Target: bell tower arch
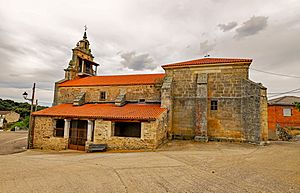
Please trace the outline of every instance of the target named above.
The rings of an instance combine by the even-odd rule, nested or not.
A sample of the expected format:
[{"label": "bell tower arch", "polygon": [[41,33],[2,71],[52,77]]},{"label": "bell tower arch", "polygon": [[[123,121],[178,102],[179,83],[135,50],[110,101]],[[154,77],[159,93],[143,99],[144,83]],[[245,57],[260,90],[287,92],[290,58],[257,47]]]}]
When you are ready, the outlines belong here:
[{"label": "bell tower arch", "polygon": [[100,65],[93,61],[94,57],[91,52],[90,45],[90,44],[87,38],[87,28],[85,25],[85,30],[84,32],[83,39],[79,41],[76,45],[76,47],[72,49],[72,58],[69,63],[68,67],[65,69],[65,79],[68,80],[72,80],[76,78],[80,78],[88,76],[96,76],[97,74],[97,67]]}]

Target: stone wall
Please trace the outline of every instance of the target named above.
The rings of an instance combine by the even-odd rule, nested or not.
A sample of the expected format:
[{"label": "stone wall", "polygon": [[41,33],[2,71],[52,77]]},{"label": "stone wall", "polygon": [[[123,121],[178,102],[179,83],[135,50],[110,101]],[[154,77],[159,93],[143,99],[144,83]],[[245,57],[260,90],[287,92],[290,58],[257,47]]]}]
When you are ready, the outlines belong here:
[{"label": "stone wall", "polygon": [[34,116],[33,143],[33,148],[49,150],[62,150],[67,149],[68,145],[68,139],[63,138],[59,137],[55,137],[53,136],[54,130],[54,120],[50,117],[42,117],[36,116],[35,118]]},{"label": "stone wall", "polygon": [[182,69],[166,70],[166,78],[171,76],[172,80],[172,107],[171,111],[172,113],[171,117],[172,121],[172,127],[171,134],[175,137],[185,137],[189,138],[195,136],[195,109],[196,103],[195,105],[196,83],[196,75],[193,75],[192,71],[187,68]]},{"label": "stone wall", "polygon": [[110,121],[106,120],[98,120],[100,119],[95,120],[94,139],[93,143],[100,144],[104,143],[108,145],[108,148],[113,149],[155,149],[166,139],[167,135],[167,124],[166,113],[163,113],[157,120],[148,122],[141,122],[141,138],[131,137],[118,137],[113,135],[114,127],[114,123]]},{"label": "stone wall", "polygon": [[[232,66],[227,68],[222,67],[218,69],[218,71],[209,73],[208,76],[208,134],[209,138],[215,138],[219,139],[226,138],[238,140],[242,140],[242,134],[243,130],[241,110],[241,98],[242,92],[241,85],[241,81],[248,78],[248,65],[240,66],[236,66]],[[218,101],[218,110],[211,110],[211,103],[212,99]]]},{"label": "stone wall", "polygon": [[75,98],[82,92],[86,92],[85,98],[85,102],[104,102],[100,98],[100,92],[105,90],[106,94],[106,100],[104,101],[110,102],[114,102],[117,97],[121,91],[126,93],[126,100],[132,100],[136,101],[140,99],[144,99],[147,101],[160,101],[160,87],[153,85],[133,85],[129,86],[92,86],[86,87],[88,86],[76,87],[59,87],[56,102],[56,104],[68,103],[72,103]]},{"label": "stone wall", "polygon": [[243,89],[242,106],[243,126],[244,130],[244,137],[246,141],[255,142],[267,139],[267,106],[266,89],[260,85],[249,80],[244,80],[242,85]]},{"label": "stone wall", "polygon": [[21,115],[13,111],[11,111],[11,112],[5,115],[4,116],[5,119],[7,123],[11,123],[16,122],[19,120],[20,116]]},{"label": "stone wall", "polygon": [[268,123],[268,103],[267,94],[267,90],[266,88],[261,86],[260,93],[260,116],[261,136],[261,140],[265,140],[264,141],[268,140],[269,136]]},{"label": "stone wall", "polygon": [[[206,134],[209,138],[234,138],[243,139],[243,129],[241,107],[242,85],[242,80],[248,78],[248,64],[244,64],[242,65],[236,65],[201,67],[170,69],[166,69],[166,77],[172,77],[172,98],[173,102],[172,111],[172,134],[176,136],[182,136],[182,138],[192,138],[195,136],[200,136],[205,137]],[[218,110],[211,110],[211,100],[218,100]]]}]

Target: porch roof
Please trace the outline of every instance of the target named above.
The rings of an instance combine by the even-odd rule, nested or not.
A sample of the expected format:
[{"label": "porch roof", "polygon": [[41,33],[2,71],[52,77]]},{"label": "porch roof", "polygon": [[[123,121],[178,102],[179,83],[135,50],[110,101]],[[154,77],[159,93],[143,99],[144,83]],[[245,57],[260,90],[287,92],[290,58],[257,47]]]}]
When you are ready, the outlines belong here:
[{"label": "porch roof", "polygon": [[151,104],[127,104],[121,107],[118,107],[113,104],[87,104],[80,106],[73,106],[73,104],[63,104],[56,106],[52,107],[39,111],[33,113],[33,116],[45,116],[58,117],[81,118],[90,118],[113,119],[123,119],[148,120],[154,120],[160,116],[166,109],[159,106],[161,105]]}]

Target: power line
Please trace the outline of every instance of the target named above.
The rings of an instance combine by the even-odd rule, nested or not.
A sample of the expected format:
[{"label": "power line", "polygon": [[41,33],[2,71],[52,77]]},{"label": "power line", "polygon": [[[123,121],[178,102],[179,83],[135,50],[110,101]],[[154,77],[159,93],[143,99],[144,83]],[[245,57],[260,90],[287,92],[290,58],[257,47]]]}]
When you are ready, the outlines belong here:
[{"label": "power line", "polygon": [[269,97],[274,97],[279,96],[285,94],[291,93],[295,93],[295,91],[300,91],[300,88],[298,88],[288,91],[276,94],[275,94]]},{"label": "power line", "polygon": [[[283,93],[279,93],[269,92],[271,93],[266,93],[272,95],[278,94],[282,94]],[[300,93],[300,91],[296,91],[294,92],[288,92],[291,93]]]},{"label": "power line", "polygon": [[280,76],[294,78],[299,78],[300,80],[300,76],[289,75],[277,73],[265,71],[257,69],[251,68],[250,69],[252,70],[265,73],[268,74]]}]

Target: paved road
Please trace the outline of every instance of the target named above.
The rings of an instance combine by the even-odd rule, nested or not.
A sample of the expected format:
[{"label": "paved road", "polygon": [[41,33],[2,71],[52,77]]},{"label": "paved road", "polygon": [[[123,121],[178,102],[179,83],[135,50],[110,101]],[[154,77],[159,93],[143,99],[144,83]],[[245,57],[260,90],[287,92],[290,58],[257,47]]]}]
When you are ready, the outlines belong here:
[{"label": "paved road", "polygon": [[4,155],[9,154],[21,152],[26,150],[27,142],[27,137],[28,133],[26,132],[18,131],[20,132],[10,132],[0,131],[0,155]]},{"label": "paved road", "polygon": [[51,193],[60,192],[102,192],[115,192],[119,193],[126,192],[199,192],[293,192],[300,192],[300,143],[278,143],[267,146],[255,146],[247,144],[235,144],[213,143],[204,144],[187,142],[172,142],[162,147],[159,151],[153,152],[118,153],[84,153],[68,151],[60,152],[47,152],[32,150],[21,153],[0,156],[0,192],[47,192]]}]

